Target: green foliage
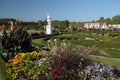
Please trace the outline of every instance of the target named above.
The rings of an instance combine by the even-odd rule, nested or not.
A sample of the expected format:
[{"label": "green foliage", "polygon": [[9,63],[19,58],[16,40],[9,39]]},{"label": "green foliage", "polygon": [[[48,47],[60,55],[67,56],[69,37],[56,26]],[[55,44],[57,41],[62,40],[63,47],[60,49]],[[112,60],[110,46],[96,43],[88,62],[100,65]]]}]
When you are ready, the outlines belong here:
[{"label": "green foliage", "polygon": [[120,15],[116,15],[111,18],[113,19],[101,17],[100,16],[99,20],[96,21],[99,22],[104,23],[104,22],[108,24],[120,24]]},{"label": "green foliage", "polygon": [[[94,75],[103,75],[101,71],[103,69],[101,63],[99,67],[99,63],[95,64],[93,67],[89,67],[93,65],[89,57],[89,54],[92,49],[92,48],[80,46],[81,45],[75,45],[63,43],[62,42],[61,46],[55,46],[57,45],[53,43],[58,40],[52,40],[52,47],[50,53],[51,54],[45,54],[39,53],[35,51],[31,53],[20,53],[18,56],[18,54],[12,59],[10,59],[14,62],[7,63],[7,65],[9,68],[8,72],[11,77],[7,77],[7,79],[12,80],[20,79],[33,80],[84,80],[91,79],[97,77]],[[109,75],[105,74],[103,74],[105,75],[100,77],[102,77],[106,76],[109,77]],[[119,76],[119,72],[118,75],[117,74],[116,78],[117,80]],[[15,63],[14,65],[10,65],[10,63]],[[93,70],[93,71],[88,70],[90,69]],[[91,58],[94,59],[94,57]],[[96,59],[99,60],[99,59],[100,58]],[[91,76],[88,75],[91,74]],[[35,57],[32,56],[34,55]],[[16,62],[17,60],[17,64]],[[114,77],[113,75],[112,77]],[[107,79],[106,77],[105,79]],[[99,68],[101,69],[98,69]],[[97,71],[98,70],[100,71]]]},{"label": "green foliage", "polygon": [[14,22],[16,22],[16,20],[12,18],[0,18],[0,26],[4,24],[6,26],[10,25],[7,23],[11,20]]},{"label": "green foliage", "polygon": [[[14,80],[18,79],[22,80],[20,79],[26,80],[24,79],[29,80],[37,80],[41,79],[39,77],[43,74],[45,70],[48,66],[48,62],[47,58],[48,60],[47,56],[44,58],[45,55],[43,54],[38,53],[40,52],[32,51],[34,52],[26,53],[20,53],[16,55],[12,60],[7,63],[7,67],[9,67],[9,71],[8,69],[7,71],[10,76],[6,78],[9,80]],[[15,62],[18,61],[17,63]],[[12,64],[15,63],[17,64]]]},{"label": "green foliage", "polygon": [[24,28],[29,29],[37,29],[38,31],[39,28],[38,23],[33,21],[28,22],[24,22],[22,21],[17,24],[19,26],[24,26]]},{"label": "green foliage", "polygon": [[0,80],[6,80],[6,75],[7,77],[6,70],[7,69],[4,61],[1,57],[0,55]]},{"label": "green foliage", "polygon": [[46,45],[47,45],[45,39],[44,38],[41,38],[37,39],[33,39],[32,42],[33,45],[39,47],[40,48]]},{"label": "green foliage", "polygon": [[53,21],[52,22],[52,26],[54,27],[67,28],[69,27],[69,21],[67,20],[61,21],[55,20]]},{"label": "green foliage", "polygon": [[82,29],[84,26],[84,22],[70,22],[69,25],[70,25],[72,29],[77,29],[81,27]]},{"label": "green foliage", "polygon": [[27,52],[32,51],[31,42],[31,38],[29,34],[28,35],[27,31],[21,28],[15,28],[14,30],[8,33],[5,32],[7,31],[4,31],[1,41],[3,48],[3,50],[4,48],[7,53],[7,54],[6,57],[7,55],[7,60],[15,55],[16,53],[21,52]]},{"label": "green foliage", "polygon": [[99,22],[104,23],[105,21],[104,17],[100,17]]},{"label": "green foliage", "polygon": [[54,65],[58,63],[57,60],[57,59],[61,58],[64,59],[64,60],[66,64],[67,65],[65,65],[67,69],[74,69],[75,70],[79,67],[80,68],[81,67],[82,68],[86,66],[87,63],[88,65],[89,60],[88,56],[92,49],[93,48],[89,49],[91,48],[82,47],[84,46],[69,44],[63,43],[62,42],[61,47],[53,46],[51,50],[51,52],[54,56],[55,54],[55,59],[53,56],[54,60],[53,58],[54,62],[51,64],[55,64]]},{"label": "green foliage", "polygon": [[[55,79],[60,80],[67,80],[65,79],[75,80],[84,79],[80,77],[79,74],[79,70],[83,69],[83,68],[89,64],[90,64],[90,59],[89,61],[88,55],[90,50],[87,48],[77,45],[68,44],[64,43],[61,43],[62,46],[56,46],[57,42],[56,43],[55,45],[53,41],[54,41],[53,39],[51,42],[50,40],[50,45],[52,45],[51,50],[51,56],[48,58],[50,58],[49,61],[50,65],[49,66],[45,71],[44,76],[42,75],[40,75],[43,80],[57,80]],[[56,41],[58,40],[54,40]]]},{"label": "green foliage", "polygon": [[120,68],[120,59],[112,58],[100,56],[90,55],[90,58],[95,61],[104,63],[104,64],[108,65],[112,65],[117,67]]},{"label": "green foliage", "polygon": [[112,17],[112,23],[115,24],[120,24],[120,15],[115,15],[117,16]]},{"label": "green foliage", "polygon": [[43,27],[44,25],[42,20],[38,20],[38,26]]}]

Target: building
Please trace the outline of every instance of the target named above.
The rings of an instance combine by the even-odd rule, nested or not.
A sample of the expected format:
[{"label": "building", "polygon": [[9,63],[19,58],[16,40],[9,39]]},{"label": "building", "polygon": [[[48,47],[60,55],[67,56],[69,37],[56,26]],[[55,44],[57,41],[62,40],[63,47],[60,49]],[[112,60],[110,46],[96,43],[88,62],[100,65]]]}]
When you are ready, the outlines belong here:
[{"label": "building", "polygon": [[120,29],[120,24],[109,24],[108,26],[112,29]]},{"label": "building", "polygon": [[109,29],[109,28],[106,23],[93,22],[88,22],[90,23],[84,23],[84,28],[87,29]]}]

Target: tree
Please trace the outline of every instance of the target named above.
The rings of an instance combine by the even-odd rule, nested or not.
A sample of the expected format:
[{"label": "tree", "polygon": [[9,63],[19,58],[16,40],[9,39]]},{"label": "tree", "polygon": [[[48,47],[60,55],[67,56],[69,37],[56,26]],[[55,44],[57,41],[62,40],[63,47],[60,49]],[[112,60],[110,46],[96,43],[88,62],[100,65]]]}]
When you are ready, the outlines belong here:
[{"label": "tree", "polygon": [[60,23],[61,22],[57,20],[53,20],[52,22],[52,26],[55,27],[61,26]]},{"label": "tree", "polygon": [[60,22],[60,26],[64,28],[68,28],[69,26],[69,21],[67,20],[62,21]]},{"label": "tree", "polygon": [[105,21],[107,24],[111,24],[111,19],[110,18],[106,18]]},{"label": "tree", "polygon": [[117,16],[112,17],[112,24],[120,24],[120,15],[115,15]]},{"label": "tree", "polygon": [[79,27],[84,27],[84,22],[70,22],[70,26],[73,28],[77,28],[76,29]]},{"label": "tree", "polygon": [[42,20],[38,20],[38,26],[41,27],[43,26],[43,21]]},{"label": "tree", "polygon": [[48,25],[47,24],[47,20],[44,20],[43,23],[44,26]]},{"label": "tree", "polygon": [[103,23],[105,22],[105,21],[104,17],[99,17],[101,18],[97,21]]},{"label": "tree", "polygon": [[59,27],[60,25],[61,28],[65,28],[69,27],[69,21],[67,20],[61,21],[57,20],[53,20],[55,21],[52,21],[52,26],[55,27]]}]

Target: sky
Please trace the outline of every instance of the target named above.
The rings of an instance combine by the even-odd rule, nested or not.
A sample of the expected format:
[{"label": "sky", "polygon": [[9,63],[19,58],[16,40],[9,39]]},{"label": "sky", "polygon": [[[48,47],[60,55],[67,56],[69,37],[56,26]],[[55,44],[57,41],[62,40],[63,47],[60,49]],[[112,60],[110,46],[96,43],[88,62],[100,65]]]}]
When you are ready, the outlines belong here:
[{"label": "sky", "polygon": [[97,20],[101,17],[107,18],[111,18],[116,15],[120,15],[120,0],[0,0],[0,18],[12,18],[19,19],[23,21],[30,21],[45,20],[48,13],[49,13],[53,21],[54,20],[65,20],[81,22],[88,21]]}]

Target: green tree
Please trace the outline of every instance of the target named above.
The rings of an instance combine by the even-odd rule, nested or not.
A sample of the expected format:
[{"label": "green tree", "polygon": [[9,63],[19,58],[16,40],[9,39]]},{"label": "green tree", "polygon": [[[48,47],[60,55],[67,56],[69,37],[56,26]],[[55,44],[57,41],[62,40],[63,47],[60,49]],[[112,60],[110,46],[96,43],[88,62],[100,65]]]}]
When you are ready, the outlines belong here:
[{"label": "green tree", "polygon": [[47,20],[44,20],[43,23],[44,26],[48,25],[47,24]]},{"label": "green tree", "polygon": [[107,24],[111,24],[111,19],[110,18],[106,18],[105,21]]},{"label": "green tree", "polygon": [[64,28],[68,28],[69,26],[69,21],[67,20],[62,21],[60,22],[60,26]]},{"label": "green tree", "polygon": [[57,20],[53,20],[52,22],[52,26],[55,27],[61,26],[60,23],[61,22]]},{"label": "green tree", "polygon": [[56,20],[52,21],[52,26],[55,27],[68,28],[69,26],[69,21],[68,20],[58,21],[60,20]]},{"label": "green tree", "polygon": [[120,24],[120,15],[115,15],[117,16],[112,17],[112,24]]},{"label": "green tree", "polygon": [[99,17],[101,18],[97,21],[103,23],[105,22],[105,18],[103,17]]},{"label": "green tree", "polygon": [[43,26],[43,21],[42,20],[38,20],[38,26],[41,27]]},{"label": "green tree", "polygon": [[79,27],[84,27],[84,22],[71,22],[69,23],[72,28],[76,28],[77,29]]}]

